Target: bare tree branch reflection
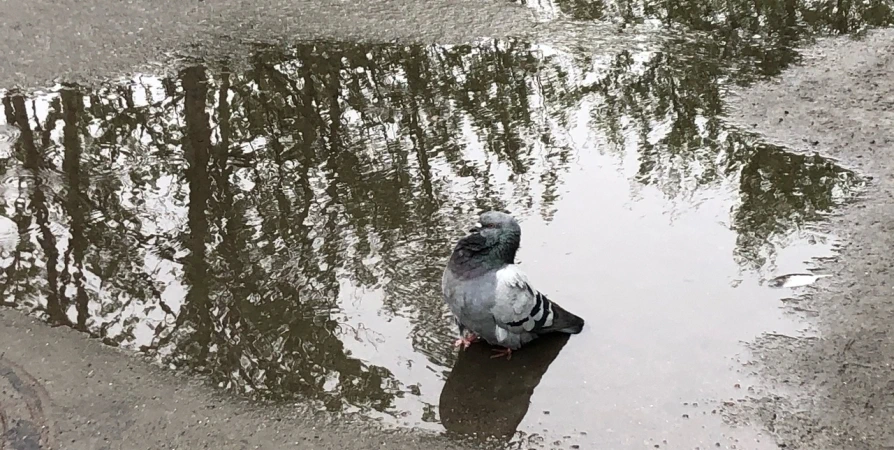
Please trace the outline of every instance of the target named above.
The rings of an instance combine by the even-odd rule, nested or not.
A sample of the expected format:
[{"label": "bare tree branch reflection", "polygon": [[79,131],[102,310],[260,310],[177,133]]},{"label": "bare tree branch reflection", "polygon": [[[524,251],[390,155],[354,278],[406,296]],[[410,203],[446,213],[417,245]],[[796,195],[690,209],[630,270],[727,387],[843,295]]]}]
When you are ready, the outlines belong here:
[{"label": "bare tree branch reflection", "polygon": [[447,47],[318,43],[288,48],[261,48],[245,72],[194,65],[172,78],[139,80],[90,92],[69,88],[28,109],[24,97],[9,95],[3,101],[5,117],[23,133],[2,166],[14,194],[5,196],[5,212],[16,225],[20,239],[1,271],[0,293],[21,307],[42,309],[53,322],[74,325],[113,344],[139,347],[165,363],[205,373],[215,384],[270,399],[307,398],[334,410],[355,407],[393,413],[397,399],[410,392],[392,372],[353,356],[346,324],[354,291],[381,293],[380,315],[408,321],[408,342],[434,366],[448,367],[456,356],[445,340],[454,331],[438,294],[442,265],[462,224],[481,209],[513,207],[516,214],[538,214],[550,221],[574,152],[567,130],[576,126],[581,105],[592,106],[588,128],[606,139],[608,152],[636,151],[636,183],[657,188],[670,199],[685,199],[725,182],[738,188],[740,201],[732,215],[738,238],[736,256],[743,268],[760,268],[772,259],[773,244],[830,209],[860,183],[852,174],[820,158],[794,156],[722,125],[721,86],[735,75],[718,49],[678,40],[657,51],[621,52],[602,59],[552,57],[527,42],[509,40]]}]

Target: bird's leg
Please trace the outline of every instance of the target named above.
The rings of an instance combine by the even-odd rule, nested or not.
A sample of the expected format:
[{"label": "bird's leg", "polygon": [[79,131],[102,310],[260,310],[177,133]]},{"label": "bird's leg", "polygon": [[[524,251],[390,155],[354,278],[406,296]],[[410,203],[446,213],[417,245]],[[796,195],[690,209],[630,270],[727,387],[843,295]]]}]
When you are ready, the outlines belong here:
[{"label": "bird's leg", "polygon": [[498,358],[505,356],[507,357],[507,361],[511,360],[512,350],[511,348],[501,348],[491,350],[497,353],[493,355],[492,354],[491,359]]},{"label": "bird's leg", "polygon": [[462,337],[458,339],[454,342],[454,347],[462,346],[464,350],[468,348],[471,344],[479,339],[477,335],[473,333],[463,333]]}]

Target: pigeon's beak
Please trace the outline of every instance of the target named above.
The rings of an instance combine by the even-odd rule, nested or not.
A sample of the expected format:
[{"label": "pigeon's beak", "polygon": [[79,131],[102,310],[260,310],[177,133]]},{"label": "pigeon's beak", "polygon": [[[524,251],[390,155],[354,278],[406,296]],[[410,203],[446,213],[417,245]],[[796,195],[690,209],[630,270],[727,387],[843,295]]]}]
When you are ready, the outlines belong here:
[{"label": "pigeon's beak", "polygon": [[474,233],[479,232],[482,227],[482,226],[479,221],[479,223],[476,223],[469,231],[469,233]]}]

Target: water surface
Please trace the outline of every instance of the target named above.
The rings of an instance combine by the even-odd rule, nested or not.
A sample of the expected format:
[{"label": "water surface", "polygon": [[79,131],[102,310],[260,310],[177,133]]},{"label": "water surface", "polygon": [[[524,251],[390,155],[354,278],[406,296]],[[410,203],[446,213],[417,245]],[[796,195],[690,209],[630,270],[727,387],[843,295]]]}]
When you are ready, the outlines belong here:
[{"label": "water surface", "polygon": [[[812,6],[793,4],[801,18],[794,25],[754,19],[755,11],[666,11],[655,5],[626,5],[617,16],[560,2],[552,7],[574,20],[657,21],[681,37],[598,54],[518,40],[487,40],[468,46],[379,45],[319,42],[287,48],[259,48],[249,68],[230,68],[222,62],[195,64],[168,78],[146,74],[93,91],[63,85],[35,97],[4,95],[0,145],[3,209],[0,215],[0,294],[5,302],[118,345],[149,353],[166,365],[200,372],[223,389],[279,402],[312,402],[332,412],[360,412],[395,426],[421,428],[465,437],[489,434],[530,447],[639,448],[643,446],[773,448],[756,430],[730,429],[714,411],[719,403],[744,397],[752,380],[737,363],[747,341],[764,332],[796,334],[805,324],[780,310],[782,293],[766,282],[784,274],[809,273],[811,257],[833,255],[836,239],[821,232],[822,219],[861,188],[861,178],[819,155],[794,154],[724,124],[722,94],[726,85],[772,75],[797,58],[790,47],[815,30],[852,31],[860,22],[850,19],[842,30],[833,15],[809,15]],[[440,274],[453,245],[483,209],[506,209],[518,217],[523,230],[519,260],[536,286],[588,321],[584,333],[567,339],[545,339],[506,361],[489,360],[489,349],[477,345],[458,355],[451,345],[456,334],[439,294]],[[723,31],[742,38],[719,42]],[[729,27],[733,16],[746,23]]]}]

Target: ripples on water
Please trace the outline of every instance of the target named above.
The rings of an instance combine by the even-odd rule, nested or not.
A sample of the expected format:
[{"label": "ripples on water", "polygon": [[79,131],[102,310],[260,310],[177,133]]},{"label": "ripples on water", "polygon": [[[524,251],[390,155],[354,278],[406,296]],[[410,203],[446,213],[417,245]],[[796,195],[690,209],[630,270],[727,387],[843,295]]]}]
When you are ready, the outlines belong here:
[{"label": "ripples on water", "polygon": [[[615,331],[603,311],[627,301],[629,320],[647,322],[662,295],[677,288],[700,309],[686,326],[662,325],[683,337],[701,318],[710,321],[736,309],[713,298],[727,296],[730,305],[749,305],[739,285],[756,290],[760,279],[774,277],[780,253],[801,246],[794,259],[828,251],[828,239],[811,227],[861,186],[856,175],[817,155],[799,155],[760,142],[723,124],[721,93],[726,83],[771,74],[795,58],[790,46],[807,30],[860,28],[852,15],[842,20],[797,3],[798,26],[776,26],[781,4],[764,11],[707,12],[692,3],[692,12],[662,11],[658,5],[615,5],[615,20],[634,20],[644,14],[728,39],[686,39],[607,54],[571,54],[546,46],[511,40],[450,47],[319,43],[258,51],[247,71],[232,71],[218,64],[191,66],[170,79],[142,76],[92,92],[66,86],[32,99],[6,94],[0,131],[4,209],[0,219],[1,291],[4,301],[101,338],[107,343],[141,349],[169,366],[188,366],[221,387],[270,399],[314,401],[332,411],[359,410],[398,423],[464,434],[482,431],[510,438],[520,429],[531,444],[575,432],[566,442],[613,442],[580,416],[612,412],[611,405],[574,405],[578,420],[528,414],[533,405],[562,410],[557,398],[611,384],[594,374],[611,371],[611,353],[598,355],[600,342],[658,339],[623,327]],[[450,344],[454,331],[439,297],[440,273],[453,243],[481,209],[510,208],[524,223],[522,261],[549,274],[543,259],[572,255],[564,261],[585,293],[575,297],[597,334],[542,342],[508,366],[495,367],[476,347],[457,358]],[[670,250],[687,275],[668,277],[628,270],[613,281],[600,264],[648,267],[647,259],[662,263],[660,252]],[[570,377],[561,373],[575,363],[566,358],[539,400],[531,395],[565,346],[586,349],[568,356],[590,371]],[[713,269],[688,258],[730,261],[715,277],[726,288],[685,284]],[[603,19],[599,3],[553,5],[577,19]],[[585,276],[618,286],[618,296],[586,300]],[[695,386],[686,381],[644,401],[677,402]],[[657,283],[667,284],[635,301],[624,288]],[[618,227],[600,245],[581,237],[600,228]],[[561,290],[561,273],[554,273],[542,289]],[[667,243],[649,247],[649,233],[667,233]],[[725,350],[704,353],[715,359],[739,344],[733,333]],[[599,250],[617,241],[632,243],[618,253]],[[617,395],[625,397],[643,386],[618,384]],[[653,359],[634,346],[623,357]],[[744,336],[770,326],[758,321]],[[568,250],[550,252],[555,242],[564,242]],[[688,226],[692,234],[669,234]],[[863,15],[882,7],[871,2]],[[653,222],[632,222],[639,215]]]}]

